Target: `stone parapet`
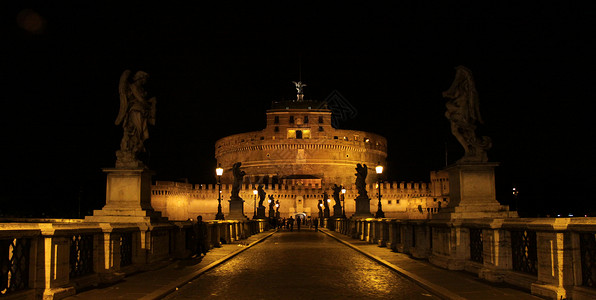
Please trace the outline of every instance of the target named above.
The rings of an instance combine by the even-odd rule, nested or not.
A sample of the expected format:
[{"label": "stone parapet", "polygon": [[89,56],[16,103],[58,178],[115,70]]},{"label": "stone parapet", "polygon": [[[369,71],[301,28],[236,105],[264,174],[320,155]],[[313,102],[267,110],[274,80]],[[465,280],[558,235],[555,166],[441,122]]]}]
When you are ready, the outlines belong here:
[{"label": "stone parapet", "polygon": [[407,253],[416,258],[426,258],[433,264],[446,269],[463,270],[477,274],[480,278],[492,282],[504,282],[525,289],[533,294],[550,299],[593,299],[596,294],[596,287],[593,279],[596,273],[593,256],[596,251],[596,218],[548,218],[532,219],[528,218],[439,220],[411,220],[389,219],[340,219],[333,219],[335,231],[366,241],[375,242],[399,252]]},{"label": "stone parapet", "polygon": [[[171,258],[189,257],[194,251],[196,243],[193,239],[192,222],[136,223],[104,223],[82,222],[78,220],[65,220],[34,223],[29,220],[25,222],[0,223],[0,252],[9,254],[13,259],[3,262],[0,278],[12,278],[8,284],[8,289],[3,292],[2,298],[11,299],[60,299],[74,294],[79,290],[114,282],[120,280],[127,274],[159,268]],[[222,242],[231,242],[268,230],[268,223],[264,221],[215,221],[207,223],[209,248],[219,247]]]}]

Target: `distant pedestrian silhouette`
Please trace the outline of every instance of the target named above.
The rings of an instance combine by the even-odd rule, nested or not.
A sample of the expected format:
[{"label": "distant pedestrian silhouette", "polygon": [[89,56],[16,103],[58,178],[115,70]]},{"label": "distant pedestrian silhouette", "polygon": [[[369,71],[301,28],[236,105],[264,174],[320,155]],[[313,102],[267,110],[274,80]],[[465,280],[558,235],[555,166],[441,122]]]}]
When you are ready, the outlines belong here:
[{"label": "distant pedestrian silhouette", "polygon": [[288,220],[288,224],[290,231],[293,231],[294,220],[293,217],[289,216],[291,217]]},{"label": "distant pedestrian silhouette", "polygon": [[208,250],[207,243],[207,225],[202,220],[202,216],[197,216],[197,222],[193,226],[193,230],[196,243],[196,248],[195,255],[199,257],[206,254]]}]

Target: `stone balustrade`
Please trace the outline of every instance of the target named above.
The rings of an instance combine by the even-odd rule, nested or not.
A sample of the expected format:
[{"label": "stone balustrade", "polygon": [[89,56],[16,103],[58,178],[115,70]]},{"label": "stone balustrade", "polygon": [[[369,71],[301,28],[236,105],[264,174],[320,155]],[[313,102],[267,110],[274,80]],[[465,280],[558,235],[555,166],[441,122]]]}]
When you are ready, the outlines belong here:
[{"label": "stone balustrade", "polygon": [[409,220],[387,219],[340,219],[325,219],[326,227],[346,235],[422,259],[427,259],[431,263],[440,267],[453,270],[466,270],[489,282],[505,282],[529,291],[533,294],[552,299],[596,299],[596,218],[550,218],[528,219],[524,218],[457,220]]},{"label": "stone balustrade", "polygon": [[[185,258],[191,255],[195,246],[191,222],[141,223],[92,223],[79,220],[32,220],[17,222],[11,219],[12,223],[0,223],[0,297],[4,299],[60,299],[74,294],[76,290],[116,281],[131,273],[158,268],[168,264],[174,258]],[[207,221],[209,248],[220,247],[222,243],[230,243],[270,229],[266,220],[253,220],[248,222],[234,221]]]}]

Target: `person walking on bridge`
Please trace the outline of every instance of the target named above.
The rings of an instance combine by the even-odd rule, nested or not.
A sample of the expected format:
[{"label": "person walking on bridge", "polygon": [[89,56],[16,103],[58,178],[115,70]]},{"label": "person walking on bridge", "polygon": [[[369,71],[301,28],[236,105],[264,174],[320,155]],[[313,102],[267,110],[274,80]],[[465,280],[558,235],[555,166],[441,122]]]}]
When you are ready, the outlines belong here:
[{"label": "person walking on bridge", "polygon": [[200,257],[206,254],[208,250],[207,243],[207,226],[202,220],[202,216],[198,215],[197,218],[197,223],[193,224],[193,228],[196,244],[196,251],[194,256]]},{"label": "person walking on bridge", "polygon": [[289,216],[291,217],[287,220],[288,222],[288,226],[291,232],[293,231],[294,220],[292,216]]}]

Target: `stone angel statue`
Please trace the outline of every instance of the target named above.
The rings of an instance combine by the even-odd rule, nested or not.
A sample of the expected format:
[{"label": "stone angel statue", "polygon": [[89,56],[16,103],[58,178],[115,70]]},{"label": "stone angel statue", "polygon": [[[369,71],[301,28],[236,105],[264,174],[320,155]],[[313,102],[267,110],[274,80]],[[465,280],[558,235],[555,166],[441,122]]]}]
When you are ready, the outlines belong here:
[{"label": "stone angel statue", "polygon": [[274,196],[272,195],[268,195],[269,201],[269,210],[272,211],[274,210],[275,203]]},{"label": "stone angel statue", "polygon": [[260,184],[257,189],[258,193],[259,201],[259,207],[264,207],[264,205],[263,204],[266,197],[266,192],[264,190],[264,185]]},{"label": "stone angel statue", "polygon": [[293,82],[297,90],[297,94],[303,94],[303,88],[307,86],[307,85],[303,83],[300,81],[297,82],[293,81],[292,80],[292,84]]},{"label": "stone angel statue", "polygon": [[458,141],[463,147],[465,151],[464,157],[459,161],[468,162],[484,162],[488,161],[486,151],[492,147],[492,141],[488,136],[478,137],[475,132],[477,123],[483,124],[479,109],[479,103],[478,94],[475,87],[475,83],[472,74],[470,70],[463,66],[459,66],[454,69],[456,69],[456,76],[450,88],[442,93],[443,97],[450,99],[446,104],[447,110],[445,114],[446,118],[451,122],[451,131]]},{"label": "stone angel statue", "polygon": [[146,151],[144,143],[149,137],[149,131],[148,124],[155,125],[156,107],[156,101],[155,97],[149,98],[145,86],[149,77],[148,73],[141,71],[136,72],[131,78],[132,71],[125,69],[120,78],[119,88],[120,100],[120,109],[117,117],[115,121],[116,126],[122,124],[123,130],[123,136],[120,145],[120,150],[116,152],[117,158],[116,167],[143,167],[143,164],[138,157],[138,154]]},{"label": "stone angel statue", "polygon": [[367,165],[365,164],[357,164],[356,171],[357,171],[355,184],[358,191],[358,198],[368,198],[368,197],[366,189],[366,179],[368,171]]},{"label": "stone angel statue", "polygon": [[340,205],[340,195],[341,191],[343,188],[343,186],[339,186],[336,184],[334,184],[333,191],[333,197],[335,201],[335,205]]},{"label": "stone angel statue", "polygon": [[245,171],[240,171],[241,162],[236,162],[238,163],[234,163],[232,168],[234,180],[232,185],[231,198],[234,199],[240,198],[239,196],[239,192],[243,181],[243,177],[246,175]]}]

